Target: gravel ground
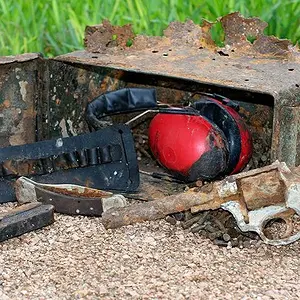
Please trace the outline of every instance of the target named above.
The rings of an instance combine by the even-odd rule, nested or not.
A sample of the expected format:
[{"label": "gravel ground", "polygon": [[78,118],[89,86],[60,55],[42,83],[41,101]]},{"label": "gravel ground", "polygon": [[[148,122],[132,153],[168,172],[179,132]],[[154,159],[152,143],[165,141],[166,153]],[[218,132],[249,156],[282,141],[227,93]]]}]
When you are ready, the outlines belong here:
[{"label": "gravel ground", "polygon": [[213,245],[211,241],[183,230],[178,226],[172,226],[164,220],[135,225],[113,230],[104,230],[100,218],[74,217],[55,214],[56,222],[50,226],[1,243],[0,248],[0,300],[17,299],[300,299],[300,242],[286,247],[273,247],[255,242],[248,248],[223,248]]}]

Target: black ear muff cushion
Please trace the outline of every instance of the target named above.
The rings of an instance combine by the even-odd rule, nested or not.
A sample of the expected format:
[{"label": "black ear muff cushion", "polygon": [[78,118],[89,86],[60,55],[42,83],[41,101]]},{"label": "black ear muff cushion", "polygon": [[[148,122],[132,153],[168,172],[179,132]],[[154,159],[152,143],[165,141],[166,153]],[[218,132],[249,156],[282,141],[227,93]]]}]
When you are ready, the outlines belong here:
[{"label": "black ear muff cushion", "polygon": [[[227,145],[225,137],[222,141],[224,143],[224,147],[216,147],[212,145],[210,151],[203,153],[199,159],[193,164],[189,170],[188,181],[195,181],[201,178],[203,180],[211,180],[216,178],[223,174],[227,167]],[[218,137],[222,137],[222,133],[219,131],[220,136]],[[214,144],[214,141],[211,142]],[[213,129],[216,130],[216,128]]]},{"label": "black ear muff cushion", "polygon": [[138,88],[125,88],[107,93],[101,95],[89,102],[86,108],[85,115],[86,120],[89,125],[96,130],[100,127],[99,123],[99,119],[104,117],[108,115],[112,115],[118,113],[130,112],[135,111],[146,109],[153,108],[157,106],[156,95],[156,89]]},{"label": "black ear muff cushion", "polygon": [[228,164],[227,168],[223,174],[231,174],[235,168],[239,161],[241,150],[241,137],[239,128],[234,118],[227,110],[224,106],[215,101],[209,99],[205,99],[200,101],[193,103],[192,107],[199,111],[199,114],[205,117],[210,121],[217,125],[224,134],[227,140],[229,153],[228,158]]}]

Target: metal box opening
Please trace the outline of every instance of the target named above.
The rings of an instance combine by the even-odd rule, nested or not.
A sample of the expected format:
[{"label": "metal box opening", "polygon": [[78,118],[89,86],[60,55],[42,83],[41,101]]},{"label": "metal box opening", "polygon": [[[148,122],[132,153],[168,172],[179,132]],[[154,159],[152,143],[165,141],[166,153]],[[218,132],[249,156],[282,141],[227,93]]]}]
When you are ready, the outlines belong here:
[{"label": "metal box opening", "polygon": [[[38,124],[39,139],[47,139],[62,136],[71,136],[88,131],[83,115],[87,103],[102,93],[127,87],[142,87],[155,88],[157,92],[157,97],[160,102],[176,105],[186,105],[200,97],[199,93],[203,92],[210,93],[215,93],[226,96],[236,101],[240,106],[240,112],[250,129],[253,137],[254,145],[253,157],[247,168],[255,168],[269,164],[271,160],[271,153],[273,122],[274,101],[273,97],[267,94],[257,93],[229,87],[206,84],[182,78],[174,78],[166,76],[121,70],[104,67],[82,64],[65,63],[51,60],[48,64],[49,87],[48,94],[42,104],[43,117]],[[147,136],[147,121],[141,131],[141,127],[136,129]],[[119,118],[117,121],[126,121],[126,115],[123,120]],[[147,145],[144,145],[147,150]]]}]

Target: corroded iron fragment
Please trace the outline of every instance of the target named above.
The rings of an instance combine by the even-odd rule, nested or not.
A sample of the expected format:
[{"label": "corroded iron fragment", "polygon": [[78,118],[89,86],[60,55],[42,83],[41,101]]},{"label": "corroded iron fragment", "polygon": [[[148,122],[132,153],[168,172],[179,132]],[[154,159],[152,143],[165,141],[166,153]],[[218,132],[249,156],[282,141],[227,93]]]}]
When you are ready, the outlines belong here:
[{"label": "corroded iron fragment", "polygon": [[[213,22],[203,20],[202,25],[195,24],[191,19],[184,22],[175,21],[170,23],[168,27],[164,30],[164,35],[161,37],[155,36],[135,35],[130,24],[122,26],[113,26],[106,19],[102,24],[93,26],[87,26],[84,40],[86,50],[92,53],[103,53],[114,54],[135,53],[136,51],[149,50],[156,53],[163,49],[174,47],[187,47],[199,50],[204,48],[224,56],[258,56],[282,58],[287,58],[299,55],[297,48],[293,46],[291,42],[287,40],[283,40],[273,36],[266,36],[263,31],[269,25],[258,18],[245,18],[238,12],[234,12],[220,18]],[[213,25],[219,22],[224,30],[224,48],[218,48],[213,40],[210,32]]]},{"label": "corroded iron fragment", "polygon": [[268,25],[266,22],[262,21],[258,18],[245,18],[238,13],[239,12],[235,12],[220,18],[220,21],[224,30],[225,36],[225,44],[232,46],[239,46],[241,47],[250,44],[247,38],[252,37],[257,38],[261,35],[263,35],[263,31]]},{"label": "corroded iron fragment", "polygon": [[221,18],[220,21],[224,30],[225,36],[225,45],[232,50],[238,55],[244,55],[249,56],[256,55],[260,55],[279,58],[280,56],[285,58],[297,54],[290,41],[285,39],[280,39],[276,37],[264,35],[263,31],[269,25],[258,18],[246,18],[236,11]]},{"label": "corroded iron fragment", "polygon": [[85,30],[85,36],[84,43],[86,48],[91,52],[102,52],[106,50],[112,48],[124,49],[128,44],[128,42],[134,38],[135,34],[133,33],[131,25],[129,24],[122,26],[112,26],[108,20],[104,20],[102,24],[95,26],[87,26]]},{"label": "corroded iron fragment", "polygon": [[[299,167],[292,171],[284,164],[277,161],[269,166],[230,176],[221,181],[217,181],[201,188],[195,188],[188,191],[145,203],[141,203],[122,208],[108,210],[103,215],[103,223],[106,228],[115,228],[140,222],[164,218],[166,215],[189,210],[193,213],[214,210],[221,208],[232,213],[240,230],[244,232],[256,232],[265,243],[272,245],[286,245],[300,239],[300,232],[294,231],[293,225],[291,220],[296,215],[300,215],[300,186]],[[270,239],[265,233],[265,228],[268,222],[278,219],[283,220],[287,225],[287,229],[284,235],[280,238]],[[253,195],[262,199],[259,201],[252,201]],[[211,234],[215,231],[206,228]],[[213,239],[220,237],[212,235]],[[222,234],[221,228],[219,233]],[[196,222],[200,221],[196,218]],[[218,224],[222,227],[222,223]]]},{"label": "corroded iron fragment", "polygon": [[288,40],[283,39],[279,39],[273,36],[267,36],[261,35],[253,44],[253,50],[261,54],[272,55],[270,56],[278,57],[283,56],[281,57],[286,57],[292,54],[293,48],[290,47],[292,47],[292,43]]},{"label": "corroded iron fragment", "polygon": [[214,48],[215,44],[210,35],[209,32],[213,23],[206,21],[204,21],[202,26],[196,24],[191,20],[187,20],[185,23],[176,21],[170,23],[168,27],[164,31],[164,36],[162,37],[155,36],[135,35],[130,24],[122,26],[113,26],[106,19],[101,25],[89,26],[86,27],[84,43],[85,47],[89,52],[98,53],[109,53],[114,54],[126,51],[127,52],[133,52],[148,49],[152,49],[154,52],[162,48],[182,45],[197,48],[201,47]]},{"label": "corroded iron fragment", "polygon": [[164,36],[170,39],[172,45],[176,46],[184,45],[194,47],[204,47],[207,45],[211,45],[216,46],[208,33],[211,28],[213,24],[207,21],[203,22],[202,26],[195,24],[192,20],[188,20],[184,23],[176,21],[170,23],[168,27],[164,31]]}]

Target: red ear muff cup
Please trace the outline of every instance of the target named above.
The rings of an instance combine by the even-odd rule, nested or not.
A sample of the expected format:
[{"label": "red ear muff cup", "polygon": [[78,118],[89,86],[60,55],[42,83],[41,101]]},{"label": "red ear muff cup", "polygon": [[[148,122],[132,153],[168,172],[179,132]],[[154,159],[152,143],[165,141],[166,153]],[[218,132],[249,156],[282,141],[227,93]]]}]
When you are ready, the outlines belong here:
[{"label": "red ear muff cup", "polygon": [[198,179],[212,179],[224,172],[227,167],[228,151],[228,145],[225,137],[222,131],[214,124],[201,116],[177,114],[158,113],[152,120],[149,126],[149,144],[152,152],[156,159],[175,176],[186,181],[194,181]]},{"label": "red ear muff cup", "polygon": [[252,144],[252,138],[250,133],[241,117],[236,110],[231,107],[227,105],[222,104],[221,102],[211,98],[209,98],[202,101],[196,102],[192,106],[198,111],[200,115],[206,117],[210,121],[216,124],[219,128],[224,134],[228,143],[229,150],[228,165],[223,175],[233,174],[238,172],[244,168],[251,158],[253,149]]}]

